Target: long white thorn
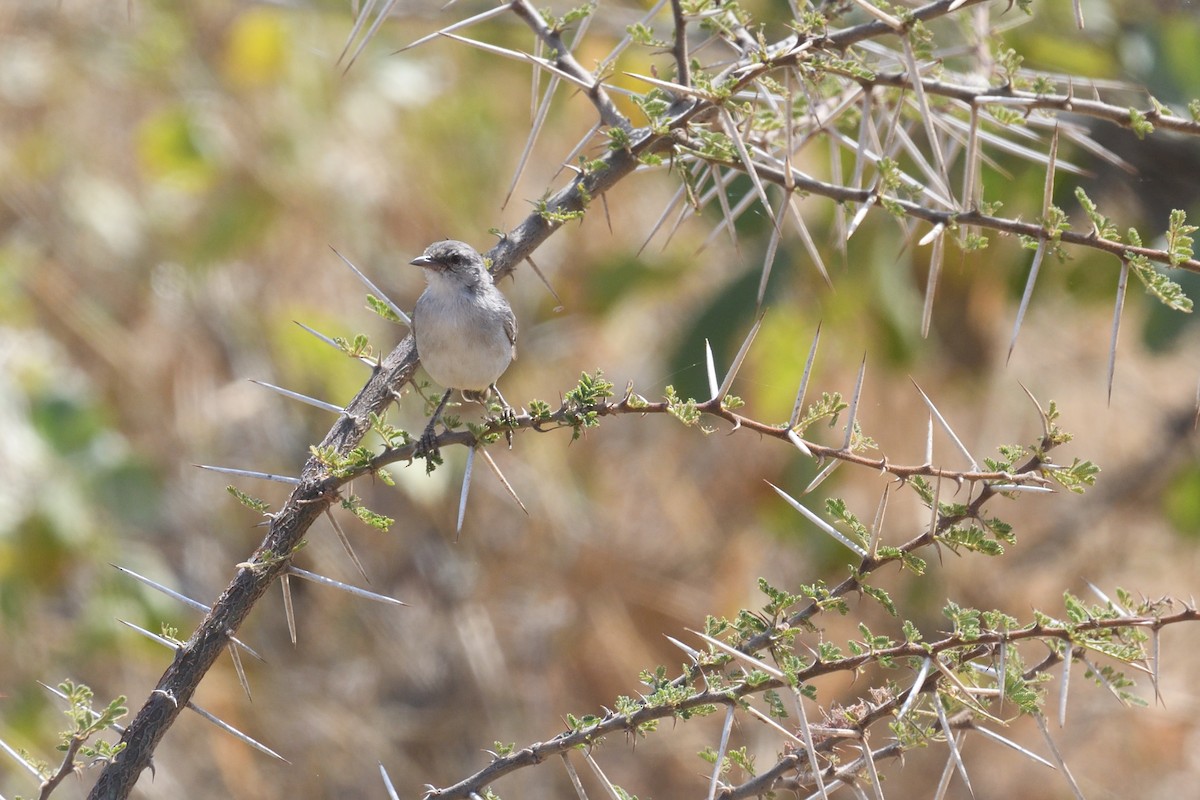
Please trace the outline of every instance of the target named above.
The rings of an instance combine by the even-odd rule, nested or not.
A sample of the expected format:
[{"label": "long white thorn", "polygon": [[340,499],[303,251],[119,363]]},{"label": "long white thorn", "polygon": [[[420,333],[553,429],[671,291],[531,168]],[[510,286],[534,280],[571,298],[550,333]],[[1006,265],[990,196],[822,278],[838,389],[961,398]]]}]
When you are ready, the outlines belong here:
[{"label": "long white thorn", "polygon": [[868,778],[874,794],[875,800],[884,800],[882,788],[882,784],[878,775],[872,751],[870,747],[868,734],[864,730],[862,740],[860,745],[862,752],[862,757],[867,766]]},{"label": "long white thorn", "polygon": [[370,581],[361,562],[353,548],[344,530],[331,510],[328,506],[325,511],[327,517],[334,530],[336,535],[344,550],[355,566],[359,573],[368,584]]},{"label": "long white thorn", "polygon": [[43,777],[37,767],[4,741],[0,738],[0,748],[6,753],[20,766],[32,776],[39,783],[43,781]]},{"label": "long white thorn", "polygon": [[298,401],[322,410],[338,414],[344,413],[344,408],[321,400],[289,390],[283,388],[267,382],[254,379],[250,379],[250,382],[271,390],[281,395]]},{"label": "long white thorn", "polygon": [[1119,278],[1115,303],[1108,360],[1107,381],[1107,401],[1110,406],[1115,371],[1116,352],[1119,338],[1121,319],[1128,281],[1129,271],[1129,261],[1123,258]]},{"label": "long white thorn", "polygon": [[291,643],[295,646],[297,643],[297,631],[292,600],[289,574],[286,572],[280,576],[280,582],[287,626]]},{"label": "long white thorn", "polygon": [[918,698],[925,681],[932,667],[931,658],[926,656],[918,673],[901,708],[897,718],[899,720],[903,720],[908,714]]},{"label": "long white thorn", "polygon": [[186,707],[230,735],[257,750],[290,765],[290,761],[268,747],[223,721],[214,715],[189,701]]},{"label": "long white thorn", "polygon": [[160,583],[146,577],[132,570],[110,563],[110,566],[169,597],[178,601],[197,611],[206,614],[211,610],[209,606],[180,593]]},{"label": "long white thorn", "polygon": [[849,406],[846,427],[846,433],[841,450],[845,451],[849,451],[851,446],[854,428],[857,421],[857,410],[865,377],[866,355],[865,352],[858,373],[855,389]]},{"label": "long white thorn", "polygon": [[1016,316],[1006,359],[1006,364],[1010,361],[1016,345],[1018,335],[1024,320],[1039,272],[1046,250],[1046,242],[1043,238],[1039,243],[1037,247]]},{"label": "long white thorn", "polygon": [[815,513],[804,506],[778,487],[768,481],[768,485],[782,498],[821,530],[842,544],[862,558],[866,558],[867,552],[862,546],[852,541]]},{"label": "long white thorn", "polygon": [[587,795],[577,772],[571,763],[566,752],[562,752],[559,754],[562,761],[578,800],[588,800]]},{"label": "long white thorn", "polygon": [[467,503],[473,470],[474,459],[477,451],[477,447],[469,447],[467,457],[460,494],[456,527],[456,539],[461,533],[464,520]]},{"label": "long white thorn", "polygon": [[947,433],[963,455],[969,462],[973,470],[978,470],[978,464],[946,420],[928,396],[914,380],[913,383],[924,400],[932,413],[936,418],[943,429]]},{"label": "long white thorn", "polygon": [[716,373],[714,356],[709,339],[705,337],[705,362],[710,394],[711,398],[717,398],[719,386]]},{"label": "long white thorn", "polygon": [[747,174],[750,178],[760,201],[769,218],[774,222],[775,218],[765,188],[734,120],[724,105],[718,108],[727,134],[732,140],[744,165]]},{"label": "long white thorn", "polygon": [[285,575],[290,574],[309,581],[331,588],[337,589],[362,598],[390,605],[407,606],[404,602],[389,596],[363,589],[308,571],[290,564]]},{"label": "long white thorn", "polygon": [[246,695],[248,700],[253,701],[252,695],[247,675],[236,644],[232,640],[227,646],[229,654],[235,670],[239,683]]},{"label": "long white thorn", "polygon": [[522,501],[511,484],[500,470],[498,466],[486,449],[480,450],[485,462],[501,482],[507,492],[526,515],[530,515],[528,509]]},{"label": "long white thorn", "polygon": [[938,232],[939,224],[934,230],[937,234],[933,240],[933,244],[930,255],[930,262],[922,316],[922,337],[927,339],[932,318],[934,298],[940,277],[944,255],[945,236]]},{"label": "long white thorn", "polygon": [[388,308],[402,320],[405,325],[411,327],[411,321],[407,314],[396,304],[350,261],[337,250],[331,246],[330,248],[355,274],[371,293],[388,306]]},{"label": "long white thorn", "polygon": [[722,728],[720,741],[710,781],[710,786],[708,794],[708,800],[714,800],[720,777],[732,727],[735,709],[735,704],[731,703],[727,707],[727,713]]},{"label": "long white thorn", "polygon": [[1034,718],[1047,743],[1054,761],[1068,782],[1076,800],[1086,800],[1064,760],[1060,751],[1050,735],[1044,716],[1035,712]]},{"label": "long white thorn", "polygon": [[720,640],[695,630],[689,631],[696,635],[713,647],[731,656],[736,660],[749,665],[752,669],[759,670],[780,681],[786,681],[785,673],[773,666]]},{"label": "long white thorn", "polygon": [[523,150],[520,156],[507,192],[501,205],[501,210],[506,208],[528,163],[529,157],[543,128],[555,93],[561,80],[556,75],[552,75],[539,105]]},{"label": "long white thorn", "polygon": [[196,464],[192,466],[205,470],[242,477],[246,477],[282,483],[290,485],[297,485],[301,482],[299,478],[269,473],[208,465]]},{"label": "long white thorn", "polygon": [[802,494],[809,494],[824,482],[843,462],[835,458],[815,476],[803,490]]},{"label": "long white thorn", "polygon": [[117,621],[137,632],[146,638],[174,651],[180,648],[179,644],[127,620],[119,619]]},{"label": "long white thorn", "polygon": [[974,793],[961,754],[955,733],[951,728],[944,708],[940,698],[935,696],[934,704],[940,724],[945,735],[954,765],[972,797]]},{"label": "long white thorn", "polygon": [[776,211],[775,226],[768,243],[764,257],[764,261],[756,301],[756,306],[761,309],[764,300],[769,279],[772,272],[779,245],[782,239],[782,233],[785,216],[788,212],[790,205],[785,197]]},{"label": "long white thorn", "polygon": [[442,35],[506,13],[511,10],[511,4],[501,4],[493,8],[471,17],[452,24],[446,27],[422,37],[399,49],[396,53],[402,52],[438,38]]},{"label": "long white thorn", "polygon": [[869,15],[882,22],[889,27],[895,32],[900,33],[904,31],[904,23],[899,19],[891,15],[879,8],[864,0],[852,0],[853,4],[866,11]]},{"label": "long white thorn", "polygon": [[760,328],[763,318],[761,312],[744,341],[722,383],[714,395],[714,399],[726,397]]},{"label": "long white thorn", "polygon": [[872,526],[871,535],[868,551],[872,558],[876,556],[878,544],[882,534],[882,529],[889,498],[891,483],[885,485]]},{"label": "long white thorn", "polygon": [[793,409],[788,428],[793,430],[798,423],[802,410],[807,388],[821,335],[821,322],[818,323],[810,348]]},{"label": "long white thorn", "polygon": [[580,88],[589,92],[595,89],[595,85],[560,69],[547,59],[538,58],[533,55],[448,33],[441,33],[440,35],[490,53],[536,65]]},{"label": "long white thorn", "polygon": [[984,736],[1000,743],[1018,752],[1036,762],[1051,769],[1056,769],[1054,764],[1030,750],[1007,738],[989,729],[976,725],[971,729]]},{"label": "long white thorn", "polygon": [[789,197],[788,202],[789,209],[800,233],[801,239],[810,258],[813,262],[826,285],[831,289],[833,288],[832,281],[820,252],[799,210],[799,204],[794,193]]},{"label": "long white thorn", "polygon": [[397,792],[387,771],[381,762],[379,765],[381,776],[388,794],[389,800],[400,800],[399,794]]},{"label": "long white thorn", "polygon": [[828,800],[827,788],[824,782],[823,771],[817,758],[817,754],[810,724],[804,704],[804,698],[798,688],[793,687],[802,739],[804,740],[804,748],[809,761],[809,765],[818,787],[818,796],[824,800]]},{"label": "long white thorn", "polygon": [[585,749],[583,756],[586,762],[591,768],[605,790],[607,795],[613,800],[622,800],[622,796],[618,793],[615,785],[607,777],[595,759],[591,751]]},{"label": "long white thorn", "polygon": [[[343,70],[343,74],[347,73],[365,49],[394,7],[399,0],[388,0],[385,4],[363,37]],[[340,63],[354,36],[361,28],[361,22],[357,21],[343,51],[337,63]],[[370,1],[364,9],[359,19],[363,22],[369,16],[369,12],[374,4],[374,0]]]}]

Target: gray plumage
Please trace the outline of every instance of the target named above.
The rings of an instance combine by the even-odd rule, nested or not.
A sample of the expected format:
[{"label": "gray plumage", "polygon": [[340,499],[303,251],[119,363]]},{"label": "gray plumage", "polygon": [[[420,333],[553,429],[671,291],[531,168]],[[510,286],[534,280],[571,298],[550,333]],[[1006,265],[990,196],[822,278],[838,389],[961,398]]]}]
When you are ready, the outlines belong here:
[{"label": "gray plumage", "polygon": [[517,323],[509,303],[494,284],[481,255],[465,243],[449,240],[432,244],[412,264],[423,267],[428,286],[417,301],[412,317],[412,328],[419,357],[430,377],[447,389],[460,389],[468,399],[483,399],[514,358]]}]

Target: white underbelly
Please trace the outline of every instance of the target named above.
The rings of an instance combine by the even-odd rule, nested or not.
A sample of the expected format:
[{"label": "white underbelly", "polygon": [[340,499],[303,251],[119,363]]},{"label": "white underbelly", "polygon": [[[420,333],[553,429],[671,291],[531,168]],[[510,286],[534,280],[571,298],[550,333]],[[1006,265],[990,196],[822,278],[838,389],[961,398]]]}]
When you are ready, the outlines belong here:
[{"label": "white underbelly", "polygon": [[[512,345],[502,324],[478,325],[460,325],[448,324],[444,317],[423,320],[416,328],[416,345],[421,362],[432,379],[443,387],[481,391],[494,384],[512,361]],[[467,332],[475,330],[474,336]]]}]

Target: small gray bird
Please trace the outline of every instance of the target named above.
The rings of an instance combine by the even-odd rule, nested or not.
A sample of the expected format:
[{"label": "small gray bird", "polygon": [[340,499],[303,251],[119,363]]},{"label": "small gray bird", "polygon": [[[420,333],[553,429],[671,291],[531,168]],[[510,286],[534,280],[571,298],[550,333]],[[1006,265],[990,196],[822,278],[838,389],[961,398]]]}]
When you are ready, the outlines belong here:
[{"label": "small gray bird", "polygon": [[496,389],[494,385],[515,357],[516,319],[508,301],[496,287],[481,255],[464,242],[448,240],[431,244],[412,264],[423,268],[428,286],[418,299],[412,317],[412,329],[419,358],[429,376],[447,389],[422,438],[427,446],[432,439],[432,430],[453,389],[459,389],[466,399],[482,402]]}]

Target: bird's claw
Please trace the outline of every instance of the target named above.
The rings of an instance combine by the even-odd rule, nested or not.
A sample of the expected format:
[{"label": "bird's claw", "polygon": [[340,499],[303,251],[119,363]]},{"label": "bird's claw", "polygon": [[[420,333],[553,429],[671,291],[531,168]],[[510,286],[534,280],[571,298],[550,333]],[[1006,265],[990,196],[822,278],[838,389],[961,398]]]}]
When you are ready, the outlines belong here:
[{"label": "bird's claw", "polygon": [[513,429],[517,427],[517,420],[518,416],[516,410],[505,402],[499,413],[495,418],[499,426],[503,428],[508,448],[511,449],[513,440]]},{"label": "bird's claw", "polygon": [[426,471],[431,472],[435,466],[442,462],[437,442],[437,437],[434,425],[430,424],[426,428],[417,442],[413,456],[426,459]]}]

